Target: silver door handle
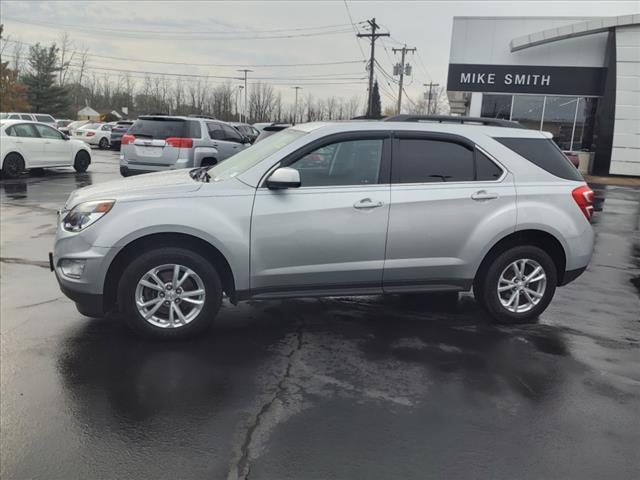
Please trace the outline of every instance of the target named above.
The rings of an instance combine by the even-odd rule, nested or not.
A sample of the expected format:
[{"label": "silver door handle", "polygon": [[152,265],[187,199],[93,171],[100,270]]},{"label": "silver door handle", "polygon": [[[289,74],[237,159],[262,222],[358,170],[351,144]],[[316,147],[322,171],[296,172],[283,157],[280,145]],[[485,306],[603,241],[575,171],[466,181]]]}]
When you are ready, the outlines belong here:
[{"label": "silver door handle", "polygon": [[383,206],[383,202],[379,201],[377,202],[373,202],[370,198],[366,198],[356,202],[353,206],[357,209],[370,209],[377,208]]},{"label": "silver door handle", "polygon": [[471,195],[471,198],[476,201],[487,200],[497,199],[499,194],[487,192],[486,190],[480,190]]}]

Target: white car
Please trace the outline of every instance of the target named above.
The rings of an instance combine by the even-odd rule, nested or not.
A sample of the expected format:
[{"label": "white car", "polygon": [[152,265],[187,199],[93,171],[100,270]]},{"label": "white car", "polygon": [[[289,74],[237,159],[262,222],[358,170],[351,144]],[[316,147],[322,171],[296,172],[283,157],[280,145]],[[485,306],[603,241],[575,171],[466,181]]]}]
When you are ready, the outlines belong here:
[{"label": "white car", "polygon": [[24,171],[33,168],[41,168],[73,166],[77,172],[85,172],[91,163],[91,150],[84,142],[71,139],[57,130],[43,123],[17,120],[5,120],[0,122],[0,155],[3,177],[14,178]]},{"label": "white car", "polygon": [[34,113],[8,112],[2,112],[0,115],[0,120],[23,120],[39,122],[47,124],[56,127],[56,120],[50,114]]},{"label": "white car", "polygon": [[72,136],[73,139],[83,141],[90,145],[97,146],[101,149],[105,149],[109,148],[112,125],[105,123],[89,123],[73,131]]}]

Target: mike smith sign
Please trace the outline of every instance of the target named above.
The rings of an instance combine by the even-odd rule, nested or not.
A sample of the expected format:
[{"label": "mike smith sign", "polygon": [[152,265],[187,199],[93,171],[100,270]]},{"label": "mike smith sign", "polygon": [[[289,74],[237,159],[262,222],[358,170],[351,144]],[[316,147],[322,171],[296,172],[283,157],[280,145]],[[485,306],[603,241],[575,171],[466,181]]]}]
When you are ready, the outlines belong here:
[{"label": "mike smith sign", "polygon": [[570,95],[581,96],[598,96],[602,95],[604,81],[606,69],[589,67],[557,67],[500,65],[450,64],[448,78],[447,89],[451,91],[517,93]]}]

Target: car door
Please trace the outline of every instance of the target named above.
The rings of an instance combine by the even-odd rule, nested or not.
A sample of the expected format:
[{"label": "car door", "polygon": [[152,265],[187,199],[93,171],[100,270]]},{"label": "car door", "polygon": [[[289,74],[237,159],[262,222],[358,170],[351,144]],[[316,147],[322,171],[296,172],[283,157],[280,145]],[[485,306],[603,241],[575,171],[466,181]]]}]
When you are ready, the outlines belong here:
[{"label": "car door", "polygon": [[34,126],[42,140],[43,148],[43,157],[42,162],[52,166],[55,165],[68,165],[73,163],[71,156],[71,147],[69,141],[65,140],[62,134],[55,129],[46,125],[38,124],[34,124]]},{"label": "car door", "polygon": [[30,168],[37,166],[43,166],[44,160],[44,144],[33,124],[29,123],[23,123],[19,124],[16,124],[11,127],[17,147],[25,157],[25,167]]},{"label": "car door", "polygon": [[298,169],[301,179],[301,187],[281,190],[271,190],[263,186],[257,189],[252,217],[251,238],[251,287],[254,294],[277,292],[308,294],[341,291],[380,293],[382,289],[382,274],[390,198],[389,173],[390,141],[383,131],[340,136],[315,142],[284,160],[280,165]]},{"label": "car door", "polygon": [[512,175],[475,145],[463,137],[440,134],[398,133],[394,138],[393,149],[390,217],[384,273],[384,291],[389,292],[417,289],[469,288],[482,255],[500,236],[514,230],[516,221],[515,190]]}]

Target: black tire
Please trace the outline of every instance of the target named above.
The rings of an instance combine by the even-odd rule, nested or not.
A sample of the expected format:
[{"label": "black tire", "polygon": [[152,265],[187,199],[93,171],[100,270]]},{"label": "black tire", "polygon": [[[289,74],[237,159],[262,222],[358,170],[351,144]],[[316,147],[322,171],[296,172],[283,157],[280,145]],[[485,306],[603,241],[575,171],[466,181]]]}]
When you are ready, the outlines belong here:
[{"label": "black tire", "polygon": [[129,176],[129,172],[127,167],[120,167],[120,173],[122,177],[126,177]]},{"label": "black tire", "polygon": [[[139,335],[149,338],[180,339],[192,337],[201,334],[210,327],[220,307],[222,300],[222,288],[220,278],[215,268],[206,259],[196,252],[187,249],[176,247],[163,247],[143,253],[130,263],[124,271],[119,282],[118,295],[118,305],[124,319],[130,328]],[[184,325],[171,328],[164,328],[153,324],[143,318],[136,305],[136,290],[138,283],[145,274],[156,267],[168,264],[176,264],[187,267],[197,274],[203,283],[205,292],[202,310],[190,321]],[[190,308],[196,308],[184,303],[181,308],[187,309],[187,315]],[[162,309],[168,308],[163,305],[158,312],[163,316]],[[161,281],[169,281],[165,277]],[[154,290],[149,293],[155,294]]]},{"label": "black tire", "polygon": [[103,150],[109,148],[109,141],[106,137],[102,137],[104,138],[101,138],[98,144],[98,147]]},{"label": "black tire", "polygon": [[82,150],[76,153],[74,164],[74,168],[78,173],[82,173],[86,172],[91,162],[90,155],[86,151]]},{"label": "black tire", "polygon": [[[526,323],[536,319],[548,306],[552,299],[557,285],[557,268],[550,256],[543,250],[537,247],[528,245],[513,247],[503,252],[493,259],[479,271],[474,283],[474,295],[477,301],[490,316],[499,323]],[[546,286],[539,301],[530,310],[522,312],[513,312],[503,305],[498,294],[498,285],[500,277],[507,267],[517,260],[529,259],[538,263],[546,275]],[[512,292],[502,293],[506,296],[516,291],[517,287]],[[519,305],[524,303],[517,297]],[[524,302],[528,300],[524,297]]]},{"label": "black tire", "polygon": [[14,153],[9,153],[5,158],[2,165],[2,172],[4,177],[9,178],[16,178],[20,176],[20,174],[24,172],[25,168],[24,161],[20,154]]}]

